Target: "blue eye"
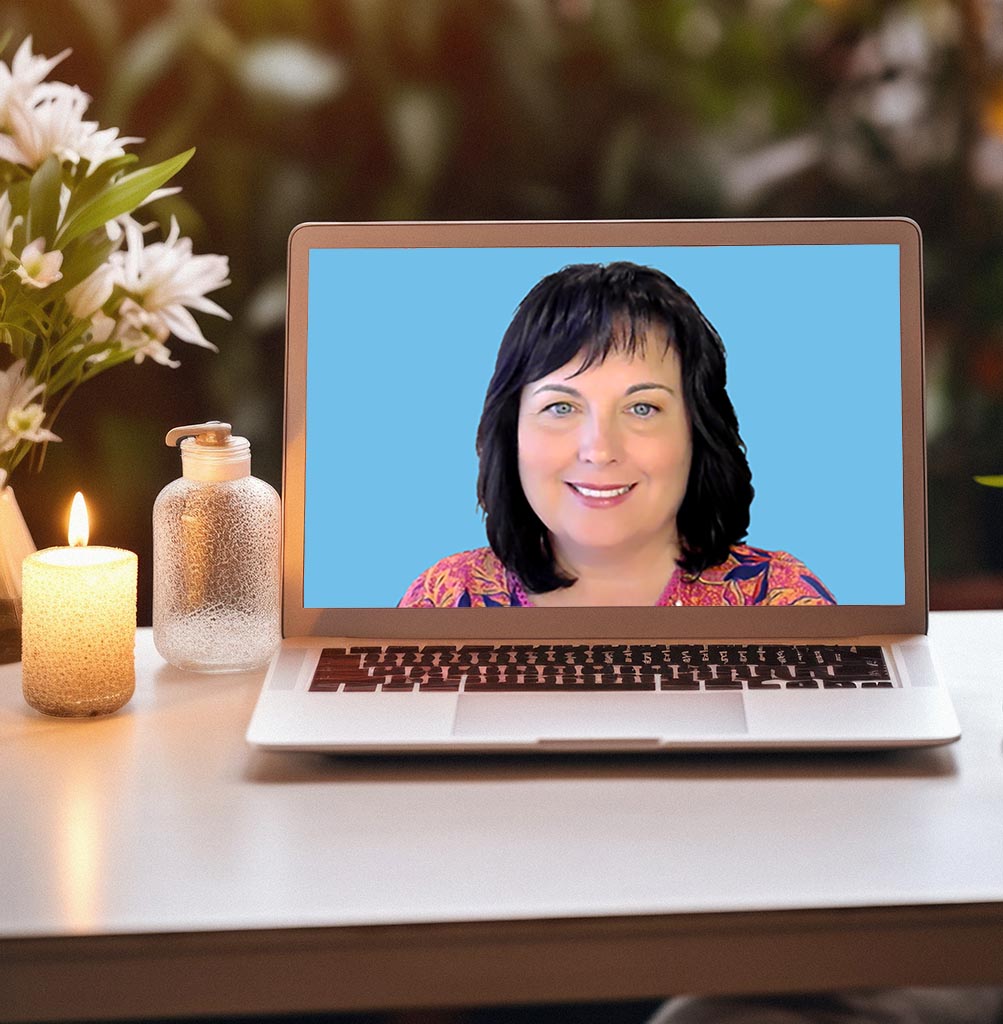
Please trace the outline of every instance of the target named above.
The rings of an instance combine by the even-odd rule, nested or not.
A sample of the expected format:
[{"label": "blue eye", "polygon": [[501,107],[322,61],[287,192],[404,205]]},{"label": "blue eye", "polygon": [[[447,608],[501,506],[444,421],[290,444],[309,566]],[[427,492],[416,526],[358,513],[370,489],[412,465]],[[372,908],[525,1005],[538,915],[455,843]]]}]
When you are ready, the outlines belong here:
[{"label": "blue eye", "polygon": [[631,408],[635,415],[641,418],[649,418],[658,412],[658,407],[650,403],[644,402],[639,402],[634,404]]},{"label": "blue eye", "polygon": [[551,404],[545,407],[544,411],[549,412],[557,416],[565,416],[574,411],[573,406],[568,401],[560,401]]}]

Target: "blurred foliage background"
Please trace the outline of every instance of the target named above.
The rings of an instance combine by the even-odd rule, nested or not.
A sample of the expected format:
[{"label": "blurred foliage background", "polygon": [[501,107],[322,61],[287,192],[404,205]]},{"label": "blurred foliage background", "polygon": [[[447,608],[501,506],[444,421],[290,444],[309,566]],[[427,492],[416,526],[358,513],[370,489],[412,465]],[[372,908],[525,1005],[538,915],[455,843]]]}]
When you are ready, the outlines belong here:
[{"label": "blurred foliage background", "polygon": [[[91,501],[95,542],[121,544],[140,553],[140,623],[150,622],[150,514],[156,493],[180,472],[180,457],[162,443],[168,427],[209,418],[228,419],[253,442],[254,472],[279,486],[281,467],[284,284],[287,234],[303,220],[651,218],[906,215],[920,223],[925,239],[931,581],[934,606],[1003,606],[1003,491],[979,488],[970,477],[1003,470],[1003,7],[1000,0],[204,0],[57,0],[0,4],[0,29],[13,32],[5,58],[27,33],[42,55],[74,50],[51,77],[79,85],[95,99],[88,116],[145,139],[144,164],[196,145],[198,153],[176,181],[185,191],[150,208],[160,221],[175,213],[197,250],[230,257],[232,285],[212,296],[234,314],[233,323],[201,320],[219,355],[174,343],[177,371],[148,362],[116,368],[83,388],[61,415],[42,475],[19,479],[17,493],[39,547],[62,541],[68,499],[79,486]],[[795,491],[824,498],[824,467],[804,466]]]}]

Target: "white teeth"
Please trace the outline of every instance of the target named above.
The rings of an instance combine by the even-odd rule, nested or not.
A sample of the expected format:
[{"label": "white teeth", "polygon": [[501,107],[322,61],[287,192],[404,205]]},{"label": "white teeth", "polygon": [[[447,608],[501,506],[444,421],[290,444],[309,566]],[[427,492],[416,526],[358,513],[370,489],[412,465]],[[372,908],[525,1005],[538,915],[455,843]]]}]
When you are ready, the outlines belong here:
[{"label": "white teeth", "polygon": [[600,490],[588,488],[573,484],[571,485],[576,491],[584,496],[595,498],[612,498],[625,494],[631,489],[631,485],[627,485],[616,489]]}]

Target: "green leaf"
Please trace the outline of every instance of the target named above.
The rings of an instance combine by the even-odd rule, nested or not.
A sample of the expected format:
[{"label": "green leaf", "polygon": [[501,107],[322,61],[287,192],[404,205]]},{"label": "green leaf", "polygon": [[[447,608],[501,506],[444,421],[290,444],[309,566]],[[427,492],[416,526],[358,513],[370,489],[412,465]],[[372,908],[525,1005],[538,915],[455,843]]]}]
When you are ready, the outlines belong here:
[{"label": "green leaf", "polygon": [[11,183],[6,189],[10,201],[12,206],[12,211],[14,215],[27,216],[30,199],[30,191],[31,181],[29,177],[25,179]]},{"label": "green leaf", "polygon": [[990,487],[1003,488],[1003,475],[989,475],[987,476],[976,476],[972,478],[978,483]]},{"label": "green leaf", "polygon": [[71,196],[67,211],[67,216],[74,214],[84,203],[90,200],[109,185],[112,180],[129,166],[138,162],[138,156],[133,153],[128,153],[104,162],[84,175],[78,166],[74,181],[71,187]]},{"label": "green leaf", "polygon": [[58,223],[60,190],[62,178],[61,163],[55,155],[50,155],[32,176],[29,187],[29,206],[27,220],[27,241],[30,242],[40,237],[45,239],[47,251],[52,249]]},{"label": "green leaf", "polygon": [[44,347],[44,341],[40,335],[35,335],[31,343],[26,359],[26,372],[30,375],[35,376],[35,372],[42,358]]},{"label": "green leaf", "polygon": [[[108,369],[126,362],[134,361],[136,353],[132,350],[111,351],[105,360],[94,363],[84,369],[80,379],[82,384]],[[94,347],[97,353],[105,350],[107,343],[103,343]]]},{"label": "green leaf", "polygon": [[79,383],[84,374],[86,360],[90,357],[101,353],[106,347],[106,343],[98,344],[93,343],[89,345],[83,345],[79,350],[64,357],[55,368],[46,382],[46,393],[50,396],[58,394],[65,388],[75,383]]},{"label": "green leaf", "polygon": [[195,152],[194,148],[153,166],[136,171],[124,176],[84,204],[73,215],[68,217],[56,239],[57,244],[61,247],[83,234],[101,227],[114,218],[131,212],[154,191],[159,188],[185,166]]},{"label": "green leaf", "polygon": [[71,368],[78,356],[82,359],[87,356],[80,356],[82,340],[92,326],[88,320],[73,320],[65,331],[55,338],[51,334],[47,340],[45,370],[47,392],[52,395],[67,383],[61,380],[61,374],[71,366],[69,381],[71,381],[79,374]]}]

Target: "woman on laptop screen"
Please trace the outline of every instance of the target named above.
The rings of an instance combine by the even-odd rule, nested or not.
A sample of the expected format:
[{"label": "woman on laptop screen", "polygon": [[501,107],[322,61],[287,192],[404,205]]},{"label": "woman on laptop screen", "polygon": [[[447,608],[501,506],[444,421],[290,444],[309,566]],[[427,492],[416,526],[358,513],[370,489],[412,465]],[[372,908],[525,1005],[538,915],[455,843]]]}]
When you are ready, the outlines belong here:
[{"label": "woman on laptop screen", "polygon": [[478,493],[490,546],[444,557],[408,586],[400,607],[819,605],[836,603],[821,581],[792,555],[745,546],[754,489],[734,409],[726,391],[725,349],[718,335],[688,294],[660,270],[629,263],[571,265],[542,279],[524,298],[503,337],[477,431]]}]

